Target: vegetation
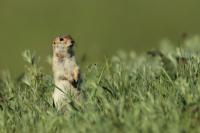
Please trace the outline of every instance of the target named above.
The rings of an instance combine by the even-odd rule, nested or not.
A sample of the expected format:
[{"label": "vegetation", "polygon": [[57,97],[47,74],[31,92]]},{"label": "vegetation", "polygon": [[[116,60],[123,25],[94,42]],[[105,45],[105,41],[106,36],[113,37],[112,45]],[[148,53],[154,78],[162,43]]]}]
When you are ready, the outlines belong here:
[{"label": "vegetation", "polygon": [[169,41],[163,41],[159,50],[150,51],[142,55],[138,55],[133,52],[128,53],[122,52],[118,52],[114,57],[104,59],[106,63],[89,65],[82,75],[83,76],[82,93],[81,91],[82,99],[79,101],[74,101],[73,96],[69,102],[69,109],[65,112],[59,112],[53,107],[51,94],[54,88],[52,79],[52,75],[45,74],[42,70],[35,55],[29,51],[24,52],[23,56],[26,62],[25,73],[16,80],[13,80],[7,72],[4,72],[0,84],[0,132],[17,132],[21,133],[34,132],[40,133],[49,132],[93,132],[156,132],[200,132],[200,58],[199,54],[200,48],[200,37],[194,37],[189,39],[184,40],[179,48],[175,48]]},{"label": "vegetation", "polygon": [[[187,32],[189,34],[200,34],[199,26],[200,20],[199,14],[200,12],[200,0],[120,0],[27,0],[1,0],[0,5],[0,15],[1,19],[0,26],[0,71],[9,69],[9,70],[13,77],[17,77],[23,70],[24,61],[20,57],[20,53],[27,49],[34,49],[43,61],[52,49],[52,42],[55,37],[61,35],[70,34],[76,42],[75,46],[79,57],[85,56],[86,60],[83,65],[104,59],[104,54],[111,56],[119,49],[128,50],[133,49],[137,52],[144,52],[151,48],[156,47],[161,38],[165,37],[169,38],[173,41],[177,41],[180,36],[183,32]],[[45,71],[48,67],[48,64],[42,63],[46,64]]]}]

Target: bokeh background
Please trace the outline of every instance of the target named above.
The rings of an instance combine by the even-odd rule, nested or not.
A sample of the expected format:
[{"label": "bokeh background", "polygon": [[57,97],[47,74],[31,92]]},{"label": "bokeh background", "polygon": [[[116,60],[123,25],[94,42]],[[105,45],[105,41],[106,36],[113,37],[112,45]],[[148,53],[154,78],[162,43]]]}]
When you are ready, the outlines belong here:
[{"label": "bokeh background", "polygon": [[97,62],[104,59],[105,55],[112,55],[115,51],[120,50],[142,52],[157,46],[162,38],[168,38],[173,41],[178,42],[182,33],[196,34],[200,34],[200,0],[0,0],[0,70],[4,70],[9,69],[13,75],[16,75],[23,71],[24,62],[20,54],[26,49],[34,50],[41,59],[46,69],[50,69],[50,65],[45,65],[46,57],[51,54],[51,45],[53,38],[61,34],[69,33],[74,37],[77,43],[76,48],[79,60],[84,57],[87,62]]}]

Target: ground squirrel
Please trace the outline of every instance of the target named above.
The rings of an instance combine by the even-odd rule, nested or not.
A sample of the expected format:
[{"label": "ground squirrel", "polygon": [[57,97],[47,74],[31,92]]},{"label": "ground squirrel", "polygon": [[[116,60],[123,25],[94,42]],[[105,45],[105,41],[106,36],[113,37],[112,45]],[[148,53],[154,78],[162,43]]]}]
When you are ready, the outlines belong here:
[{"label": "ground squirrel", "polygon": [[75,42],[74,41],[70,35],[66,35],[64,36],[60,36],[54,39],[53,44],[53,60],[52,64],[53,70],[54,82],[56,87],[55,87],[53,95],[54,104],[56,107],[56,108],[60,110],[67,102],[67,98],[68,98],[66,94],[71,94],[78,97],[79,93],[80,75],[80,70],[78,65],[77,65],[73,47],[74,47]]}]

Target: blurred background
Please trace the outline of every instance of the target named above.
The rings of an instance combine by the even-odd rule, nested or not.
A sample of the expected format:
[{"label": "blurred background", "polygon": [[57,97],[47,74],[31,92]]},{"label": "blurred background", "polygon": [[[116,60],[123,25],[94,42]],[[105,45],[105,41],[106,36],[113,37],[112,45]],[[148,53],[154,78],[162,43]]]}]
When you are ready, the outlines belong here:
[{"label": "blurred background", "polygon": [[175,42],[179,41],[182,33],[195,34],[200,34],[200,19],[199,15],[200,11],[200,0],[97,0],[17,0],[0,0],[0,71],[9,69],[13,75],[16,75],[23,71],[24,67],[24,63],[21,54],[25,49],[29,49],[35,51],[37,55],[41,57],[41,61],[47,70],[51,70],[51,67],[45,63],[48,55],[51,55],[51,44],[54,37],[67,33],[71,34],[77,43],[76,48],[79,60],[84,59],[87,61],[81,62],[83,65],[92,62],[98,62],[104,59],[105,56],[112,55],[115,51],[120,50],[128,51],[133,50],[139,53],[156,47],[163,38],[168,38]]}]

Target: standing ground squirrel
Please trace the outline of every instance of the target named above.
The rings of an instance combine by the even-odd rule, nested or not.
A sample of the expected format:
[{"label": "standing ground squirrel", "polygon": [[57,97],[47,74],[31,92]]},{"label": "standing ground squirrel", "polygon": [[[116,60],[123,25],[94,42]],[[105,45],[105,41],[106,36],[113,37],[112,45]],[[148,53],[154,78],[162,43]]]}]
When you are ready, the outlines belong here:
[{"label": "standing ground squirrel", "polygon": [[76,97],[78,97],[79,93],[80,77],[80,70],[78,65],[77,65],[75,56],[73,48],[74,44],[74,41],[69,34],[64,36],[60,36],[54,39],[53,44],[53,60],[52,64],[54,80],[55,86],[56,86],[54,90],[53,97],[54,103],[57,109],[60,110],[67,102],[67,98],[68,98],[66,94],[71,94]]}]

